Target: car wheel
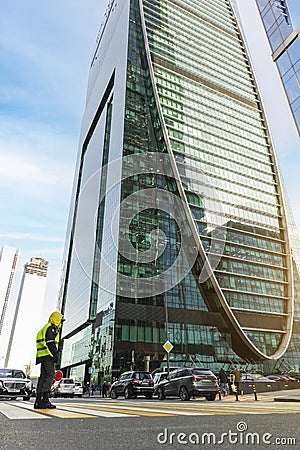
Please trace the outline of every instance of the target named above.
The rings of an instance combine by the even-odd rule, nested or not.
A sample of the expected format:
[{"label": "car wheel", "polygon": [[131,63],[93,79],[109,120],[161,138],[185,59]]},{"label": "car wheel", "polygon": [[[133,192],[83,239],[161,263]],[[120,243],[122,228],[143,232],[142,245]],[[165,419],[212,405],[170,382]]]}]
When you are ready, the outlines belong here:
[{"label": "car wheel", "polygon": [[124,393],[125,399],[129,399],[133,396],[132,395],[129,388],[127,387],[126,386]]},{"label": "car wheel", "polygon": [[159,400],[165,400],[165,398],[166,398],[163,390],[161,387],[157,389],[157,395]]},{"label": "car wheel", "polygon": [[181,386],[179,392],[179,396],[182,401],[186,401],[190,400],[190,396],[186,387],[185,386]]},{"label": "car wheel", "polygon": [[118,397],[118,395],[117,395],[115,390],[113,389],[112,391],[111,389],[110,396],[112,399],[117,399]]},{"label": "car wheel", "polygon": [[209,401],[215,401],[216,397],[216,394],[212,394],[208,396],[206,396],[206,400]]},{"label": "car wheel", "polygon": [[28,396],[23,396],[23,401],[29,401],[31,397],[30,395]]}]

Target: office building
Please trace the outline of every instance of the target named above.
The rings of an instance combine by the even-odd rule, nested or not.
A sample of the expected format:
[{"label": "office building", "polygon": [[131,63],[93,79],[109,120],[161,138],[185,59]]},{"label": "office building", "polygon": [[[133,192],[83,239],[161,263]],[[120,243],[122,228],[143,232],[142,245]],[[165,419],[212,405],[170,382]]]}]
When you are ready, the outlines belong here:
[{"label": "office building", "polygon": [[8,339],[6,333],[4,333],[5,325],[7,325],[8,315],[8,307],[11,300],[11,291],[15,273],[16,266],[18,258],[18,251],[16,248],[8,246],[3,246],[1,250],[0,261],[0,366],[4,361],[5,351],[7,344]]},{"label": "office building", "polygon": [[38,257],[33,257],[24,265],[24,269],[19,289],[8,346],[5,358],[4,367],[19,368],[25,370],[26,366],[30,367],[31,376],[39,374],[39,366],[35,366],[36,350],[36,335],[38,331],[44,324],[45,318],[41,316],[44,303],[44,298],[47,278],[48,262],[42,258]]},{"label": "office building", "polygon": [[[90,68],[86,105],[82,126],[65,255],[61,309],[66,318],[63,329],[64,344],[61,365],[65,373],[87,378],[91,367],[95,380],[115,376],[130,367],[155,369],[167,364],[178,366],[193,364],[209,366],[213,371],[236,362],[255,368],[273,368],[284,356],[294,368],[299,362],[299,352],[292,346],[300,341],[298,268],[294,260],[289,233],[289,215],[274,149],[251,65],[235,13],[234,3],[228,0],[121,0],[109,2]],[[168,354],[163,347],[168,340],[171,344]]]},{"label": "office building", "polygon": [[300,133],[300,33],[300,12],[298,0],[256,0],[261,17],[270,45],[273,59],[278,69],[288,100],[295,122],[299,135]]}]

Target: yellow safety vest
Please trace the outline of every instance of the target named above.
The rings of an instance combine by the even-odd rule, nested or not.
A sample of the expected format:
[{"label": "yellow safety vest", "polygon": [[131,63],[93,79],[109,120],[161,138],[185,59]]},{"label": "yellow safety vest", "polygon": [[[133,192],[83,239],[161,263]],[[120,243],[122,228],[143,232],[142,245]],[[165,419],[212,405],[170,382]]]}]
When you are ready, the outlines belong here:
[{"label": "yellow safety vest", "polygon": [[[49,327],[54,325],[50,323],[48,323],[37,333],[36,342],[37,351],[36,356],[37,358],[45,356],[53,356],[48,347],[46,343],[46,332]],[[59,341],[59,332],[57,332],[57,334],[55,338],[55,344],[57,349],[58,349]]]}]

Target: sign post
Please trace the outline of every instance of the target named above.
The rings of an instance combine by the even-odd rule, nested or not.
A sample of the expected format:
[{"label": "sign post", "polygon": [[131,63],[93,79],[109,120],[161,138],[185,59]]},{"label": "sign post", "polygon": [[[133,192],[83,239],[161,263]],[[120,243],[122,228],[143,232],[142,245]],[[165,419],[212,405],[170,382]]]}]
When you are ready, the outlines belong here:
[{"label": "sign post", "polygon": [[167,373],[169,377],[170,367],[169,355],[170,351],[174,348],[173,347],[172,343],[168,340],[164,343],[163,347],[164,349],[167,353]]},{"label": "sign post", "polygon": [[94,367],[90,367],[88,368],[89,380],[88,387],[87,391],[89,396],[90,396],[91,390],[91,378],[93,373],[94,375],[95,369]]}]

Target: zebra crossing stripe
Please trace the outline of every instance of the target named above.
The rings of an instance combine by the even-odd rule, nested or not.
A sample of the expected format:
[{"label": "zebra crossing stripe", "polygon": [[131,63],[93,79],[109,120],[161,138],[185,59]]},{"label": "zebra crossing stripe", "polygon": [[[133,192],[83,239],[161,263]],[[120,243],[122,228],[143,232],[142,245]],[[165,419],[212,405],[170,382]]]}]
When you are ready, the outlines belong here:
[{"label": "zebra crossing stripe", "polygon": [[96,416],[92,415],[88,415],[79,411],[73,412],[68,412],[58,408],[54,409],[44,409],[34,410],[33,405],[34,404],[23,402],[17,402],[19,403],[14,405],[16,409],[24,409],[28,411],[26,412],[33,414],[33,415],[37,414],[41,415],[46,418],[50,418],[49,416],[60,418],[93,418]]},{"label": "zebra crossing stripe", "polygon": [[[128,417],[128,414],[121,412],[119,412],[123,410],[118,410],[115,412],[109,411],[104,408],[99,408],[91,407],[85,408],[73,406],[68,406],[62,405],[64,406],[59,406],[63,408],[63,410],[74,412],[78,412],[79,411],[83,413],[88,414],[95,416],[102,417]],[[136,417],[136,414],[132,415],[130,416],[132,417]]]},{"label": "zebra crossing stripe", "polygon": [[50,417],[45,416],[45,415],[34,412],[27,409],[21,408],[13,404],[4,403],[0,403],[0,413],[4,414],[7,418],[11,419],[50,419]]},{"label": "zebra crossing stripe", "polygon": [[115,411],[123,411],[123,413],[132,414],[154,416],[166,416],[189,415],[203,415],[203,413],[189,412],[184,411],[177,409],[176,410],[172,409],[160,408],[144,407],[136,405],[132,406],[122,406],[118,408],[118,406],[110,405],[106,404],[105,406],[92,406],[87,408],[93,408],[110,410]]},{"label": "zebra crossing stripe", "polygon": [[83,419],[84,418],[95,418],[95,415],[87,414],[81,411],[80,412],[76,411],[77,412],[68,411],[60,409],[44,409],[42,414],[50,415],[51,417],[64,418],[72,419],[77,418]]},{"label": "zebra crossing stripe", "polygon": [[[86,407],[91,410],[106,411],[120,412],[123,414],[127,415],[150,416],[178,416],[178,412],[170,411],[157,410],[150,408],[142,408],[138,406],[128,407],[130,406],[122,406],[120,407],[112,405],[106,405],[104,406],[100,405],[98,406],[90,405]],[[76,405],[72,405],[76,408],[78,408],[81,410],[82,406],[77,403]]]}]

